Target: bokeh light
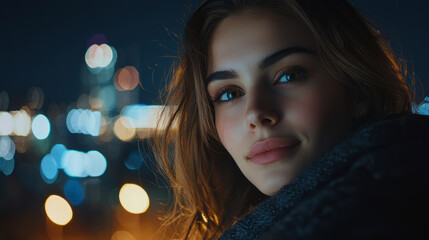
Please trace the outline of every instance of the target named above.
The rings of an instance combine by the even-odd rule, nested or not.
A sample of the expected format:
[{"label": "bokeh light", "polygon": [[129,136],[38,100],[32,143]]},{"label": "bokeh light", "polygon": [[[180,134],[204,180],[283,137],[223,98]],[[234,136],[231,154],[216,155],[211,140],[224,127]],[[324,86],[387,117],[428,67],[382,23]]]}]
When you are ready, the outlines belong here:
[{"label": "bokeh light", "polygon": [[119,199],[121,204],[124,209],[131,213],[135,214],[139,214],[144,212],[148,209],[149,205],[149,198],[145,190],[141,187],[135,184],[127,183],[122,186],[119,193]]},{"label": "bokeh light", "polygon": [[47,199],[45,203],[45,210],[48,217],[51,221],[58,225],[65,225],[72,219],[73,215],[73,213],[71,207],[67,201],[63,198],[57,195],[52,195],[47,198]]},{"label": "bokeh light", "polygon": [[88,156],[87,160],[85,163],[85,169],[88,175],[92,177],[97,177],[103,175],[106,170],[107,166],[107,162],[105,157],[98,151],[89,151],[86,155]]},{"label": "bokeh light", "polygon": [[101,122],[101,112],[97,111],[91,111],[88,109],[71,109],[67,115],[66,120],[66,126],[70,133],[80,133],[94,136],[98,136],[99,134]]},{"label": "bokeh light", "polygon": [[[140,139],[151,137],[154,132],[153,129],[163,130],[167,126],[168,120],[166,117],[174,111],[176,107],[174,106],[152,105],[137,104],[124,107],[121,112],[121,116],[126,117],[130,123],[128,124],[135,127],[136,133]],[[171,129],[175,130],[177,125],[174,121]],[[163,115],[160,114],[165,111]]]},{"label": "bokeh light", "polygon": [[126,167],[131,170],[135,170],[139,169],[142,164],[142,157],[138,151],[134,151],[130,153],[128,157],[124,162]]},{"label": "bokeh light", "polygon": [[13,120],[11,114],[8,112],[0,112],[0,135],[9,135],[12,133],[13,129]]},{"label": "bokeh light", "polygon": [[417,109],[417,110],[413,112],[423,115],[429,115],[429,97],[426,96],[424,99],[424,101],[416,107]]},{"label": "bokeh light", "polygon": [[27,112],[24,110],[19,110],[21,111],[17,111],[14,116],[14,129],[13,131],[16,135],[21,136],[28,136],[30,132],[31,128],[31,119]]},{"label": "bokeh light", "polygon": [[71,177],[98,177],[104,174],[107,168],[107,161],[105,157],[98,151],[93,150],[86,153],[74,150],[66,150],[62,155],[61,162],[61,166],[66,174]]},{"label": "bokeh light", "polygon": [[10,137],[6,136],[0,136],[0,157],[5,159],[6,160],[10,160],[14,158],[16,148],[14,143]]},{"label": "bokeh light", "polygon": [[13,158],[9,160],[3,159],[5,158],[0,157],[0,171],[1,171],[7,176],[11,175],[15,167],[15,162],[14,158]]},{"label": "bokeh light", "polygon": [[62,160],[63,156],[67,149],[63,144],[57,144],[53,146],[51,150],[50,155],[54,158],[57,165],[58,169],[62,169],[63,168],[62,164]]},{"label": "bokeh light", "polygon": [[136,238],[130,233],[126,231],[116,231],[112,236],[111,240],[136,240]]},{"label": "bokeh light", "polygon": [[87,177],[88,175],[85,170],[85,155],[83,152],[72,150],[68,150],[64,153],[61,164],[66,174],[71,177]]},{"label": "bokeh light", "polygon": [[65,183],[64,188],[64,193],[66,198],[71,205],[76,206],[80,205],[82,202],[84,198],[84,190],[82,184],[78,181],[74,179],[70,179]]},{"label": "bokeh light", "polygon": [[47,154],[42,160],[40,166],[40,170],[42,177],[42,179],[47,183],[49,184],[54,183],[58,175],[58,169],[56,161],[52,156],[51,154]]},{"label": "bokeh light", "polygon": [[33,134],[37,139],[41,140],[45,139],[49,136],[50,132],[50,123],[47,117],[42,114],[39,114],[33,119],[32,124],[32,130]]},{"label": "bokeh light", "polygon": [[135,67],[131,66],[126,66],[126,67],[118,69],[115,75],[114,80],[114,84],[117,90],[122,91],[132,90],[136,88],[136,87],[139,83],[140,79],[138,70]]},{"label": "bokeh light", "polygon": [[92,44],[88,49],[85,55],[85,60],[87,64],[90,68],[99,68],[97,67],[103,68],[108,66],[110,65],[114,57],[113,51],[111,47],[109,45],[105,44],[97,45],[99,44]]},{"label": "bokeh light", "polygon": [[134,125],[130,119],[126,117],[121,116],[115,121],[113,129],[114,131],[115,136],[122,141],[123,141],[127,142],[132,140],[135,136],[136,132]]}]

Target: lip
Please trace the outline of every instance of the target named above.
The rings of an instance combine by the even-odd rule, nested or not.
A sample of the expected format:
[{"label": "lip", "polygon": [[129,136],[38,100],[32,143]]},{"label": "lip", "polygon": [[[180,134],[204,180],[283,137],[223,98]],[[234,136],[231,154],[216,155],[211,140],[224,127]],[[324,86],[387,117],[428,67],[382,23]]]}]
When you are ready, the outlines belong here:
[{"label": "lip", "polygon": [[296,140],[280,138],[271,138],[262,141],[256,142],[251,148],[247,156],[250,161],[256,164],[261,165],[271,163],[276,161],[283,157],[288,156],[294,150],[296,146],[300,144],[300,141]]}]

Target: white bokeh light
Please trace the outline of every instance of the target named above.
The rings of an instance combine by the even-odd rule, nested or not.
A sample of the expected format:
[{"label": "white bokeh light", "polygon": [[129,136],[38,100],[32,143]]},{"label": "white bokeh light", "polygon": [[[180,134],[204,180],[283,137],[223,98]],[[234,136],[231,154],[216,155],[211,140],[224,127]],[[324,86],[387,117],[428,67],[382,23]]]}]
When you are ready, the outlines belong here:
[{"label": "white bokeh light", "polygon": [[0,112],[0,135],[9,135],[12,133],[13,129],[13,120],[11,114],[7,112]]},{"label": "white bokeh light", "polygon": [[33,119],[32,124],[32,130],[33,134],[37,139],[41,140],[45,139],[49,136],[50,132],[50,123],[47,117],[42,114],[39,114]]},{"label": "white bokeh light", "polygon": [[27,112],[23,110],[21,110],[17,112],[14,117],[14,133],[19,136],[28,136],[30,132],[31,128],[31,119]]},{"label": "white bokeh light", "polygon": [[105,44],[98,45],[96,44],[92,44],[88,49],[85,55],[85,60],[87,64],[90,68],[99,68],[97,67],[103,68],[109,66],[109,65],[112,61],[114,57],[114,54],[111,47],[109,45]]}]

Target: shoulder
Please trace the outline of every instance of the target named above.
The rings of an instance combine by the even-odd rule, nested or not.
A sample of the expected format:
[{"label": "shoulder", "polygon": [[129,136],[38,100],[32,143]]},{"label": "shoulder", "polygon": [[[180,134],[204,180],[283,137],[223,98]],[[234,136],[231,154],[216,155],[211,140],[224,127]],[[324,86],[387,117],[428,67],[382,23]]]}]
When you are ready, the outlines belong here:
[{"label": "shoulder", "polygon": [[317,189],[306,194],[297,205],[292,208],[289,212],[278,217],[272,224],[270,229],[263,235],[262,239],[376,239],[382,238],[403,239],[419,232],[423,232],[423,225],[429,213],[428,201],[429,182],[426,176],[429,165],[429,118],[425,116],[397,116],[363,128],[327,155],[325,158],[339,159],[339,152],[348,152],[345,158],[354,158],[347,167],[338,172],[328,181]]}]

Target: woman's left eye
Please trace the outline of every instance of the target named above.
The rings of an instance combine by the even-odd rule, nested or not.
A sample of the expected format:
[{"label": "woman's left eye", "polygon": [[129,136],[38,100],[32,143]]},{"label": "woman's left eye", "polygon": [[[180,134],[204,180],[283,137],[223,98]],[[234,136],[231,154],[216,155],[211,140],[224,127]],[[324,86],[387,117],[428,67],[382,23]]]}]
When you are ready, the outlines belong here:
[{"label": "woman's left eye", "polygon": [[280,76],[279,77],[276,81],[276,82],[281,83],[291,83],[294,81],[301,80],[305,78],[307,74],[307,72],[306,70],[299,67],[300,68],[296,67],[295,68],[289,69],[285,71],[281,72]]}]

